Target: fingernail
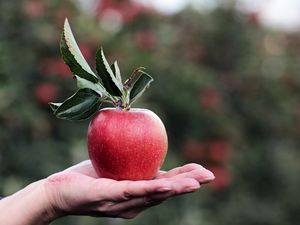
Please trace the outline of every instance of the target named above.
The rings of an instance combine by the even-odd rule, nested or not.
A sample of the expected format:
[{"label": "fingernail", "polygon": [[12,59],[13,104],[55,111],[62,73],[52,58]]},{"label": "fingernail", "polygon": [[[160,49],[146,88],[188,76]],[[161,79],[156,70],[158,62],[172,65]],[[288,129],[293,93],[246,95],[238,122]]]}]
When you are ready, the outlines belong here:
[{"label": "fingernail", "polygon": [[196,186],[188,187],[186,190],[186,192],[192,192],[198,190],[200,187],[200,185]]},{"label": "fingernail", "polygon": [[160,187],[162,188],[158,188],[157,191],[160,192],[166,192],[172,190],[172,188],[170,187]]},{"label": "fingernail", "polygon": [[128,200],[133,197],[129,194],[127,193],[125,193],[124,196],[124,200]]},{"label": "fingernail", "polygon": [[206,169],[206,173],[207,173],[205,177],[204,176],[201,183],[207,183],[215,179],[215,177],[213,173],[211,171],[207,170]]},{"label": "fingernail", "polygon": [[213,173],[209,170],[207,170],[208,176],[210,179],[214,179],[215,177]]}]

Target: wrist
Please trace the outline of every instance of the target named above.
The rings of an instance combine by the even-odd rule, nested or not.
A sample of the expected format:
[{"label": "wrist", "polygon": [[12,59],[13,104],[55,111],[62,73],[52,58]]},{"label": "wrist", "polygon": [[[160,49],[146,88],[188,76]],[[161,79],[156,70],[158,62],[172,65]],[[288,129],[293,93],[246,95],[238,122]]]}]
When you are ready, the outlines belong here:
[{"label": "wrist", "polygon": [[45,221],[49,223],[58,218],[63,216],[63,213],[56,207],[54,199],[54,195],[53,191],[49,187],[48,183],[46,179],[44,179],[40,181],[39,186],[37,192],[39,193],[36,195],[41,196],[41,202],[44,207],[43,206],[43,210],[41,213],[43,214],[44,218]]},{"label": "wrist", "polygon": [[0,217],[1,223],[8,225],[44,225],[48,224],[56,218],[58,217],[49,199],[45,185],[44,179],[39,181],[31,184],[23,189],[12,195],[5,198],[0,201],[0,209],[1,213]]},{"label": "wrist", "polygon": [[41,187],[41,192],[44,197],[46,206],[47,204],[46,212],[47,210],[47,216],[48,220],[52,221],[55,219],[68,215],[66,212],[59,207],[61,199],[61,198],[58,194],[58,187],[49,182],[49,178],[43,179],[40,185]]}]

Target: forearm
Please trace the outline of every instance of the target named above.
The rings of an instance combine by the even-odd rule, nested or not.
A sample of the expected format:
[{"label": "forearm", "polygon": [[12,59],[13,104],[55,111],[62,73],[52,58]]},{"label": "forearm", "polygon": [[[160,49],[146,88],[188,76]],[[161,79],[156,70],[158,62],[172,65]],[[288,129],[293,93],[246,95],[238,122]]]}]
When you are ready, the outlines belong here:
[{"label": "forearm", "polygon": [[51,207],[46,191],[43,184],[44,180],[42,180],[32,184],[28,186],[16,193],[1,200],[0,201],[0,218],[1,224],[10,225],[45,225],[50,223],[55,218],[55,214]]}]

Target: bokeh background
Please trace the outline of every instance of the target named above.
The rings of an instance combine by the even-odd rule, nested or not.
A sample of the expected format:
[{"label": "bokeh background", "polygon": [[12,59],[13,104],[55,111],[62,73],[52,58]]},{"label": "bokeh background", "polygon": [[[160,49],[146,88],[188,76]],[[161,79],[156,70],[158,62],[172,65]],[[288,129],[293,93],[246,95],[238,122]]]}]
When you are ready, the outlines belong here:
[{"label": "bokeh background", "polygon": [[171,200],[142,214],[133,220],[110,219],[83,217],[69,217],[54,221],[53,225],[93,225],[97,224],[116,225],[150,225],[154,224],[175,225],[287,225],[300,223],[300,194],[300,151],[300,5],[298,0],[231,1],[211,0],[172,1],[88,0],[77,1],[65,0],[28,0],[10,1],[0,0],[0,195],[6,196],[34,181],[45,177],[87,158],[86,145],[86,134],[88,121],[76,123],[58,120],[52,114],[46,102],[63,100],[74,92],[75,86],[71,73],[60,58],[59,41],[64,19],[68,17],[80,47],[88,62],[93,66],[96,47],[103,46],[110,61],[117,59],[126,78],[136,66],[144,66],[156,80],[142,99],[135,106],[149,108],[158,114],[164,122],[168,131],[170,146],[164,170],[190,162],[201,163],[215,173],[216,179],[212,184],[204,186],[199,192]]}]

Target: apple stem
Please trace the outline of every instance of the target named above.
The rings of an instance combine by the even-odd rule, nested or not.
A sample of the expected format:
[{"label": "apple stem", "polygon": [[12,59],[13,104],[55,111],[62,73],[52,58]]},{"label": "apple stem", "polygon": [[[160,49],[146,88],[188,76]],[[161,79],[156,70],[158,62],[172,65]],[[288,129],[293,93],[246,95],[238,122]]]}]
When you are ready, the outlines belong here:
[{"label": "apple stem", "polygon": [[126,103],[126,100],[125,102],[123,98],[121,99],[117,100],[119,101],[114,102],[114,104],[116,108],[116,109],[126,111],[130,110],[130,105]]},{"label": "apple stem", "polygon": [[114,104],[116,107],[117,108],[121,109],[122,107],[122,102],[120,98],[119,100],[114,103]]}]

